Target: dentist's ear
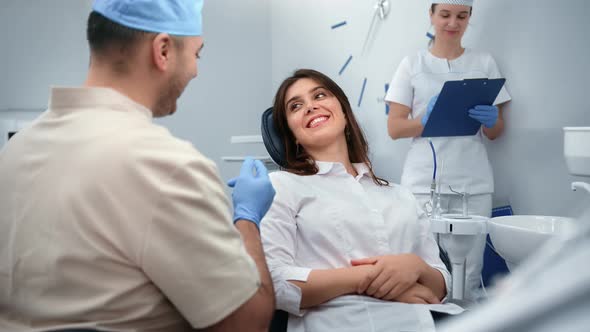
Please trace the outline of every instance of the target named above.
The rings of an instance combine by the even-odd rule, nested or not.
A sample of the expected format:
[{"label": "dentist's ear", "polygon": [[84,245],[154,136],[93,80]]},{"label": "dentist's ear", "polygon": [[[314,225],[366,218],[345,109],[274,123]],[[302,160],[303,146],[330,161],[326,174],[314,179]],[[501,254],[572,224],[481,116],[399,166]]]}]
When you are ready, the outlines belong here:
[{"label": "dentist's ear", "polygon": [[159,71],[165,71],[169,66],[171,55],[170,53],[172,49],[171,43],[172,43],[171,37],[166,33],[159,33],[153,40],[151,44],[152,54],[152,59],[155,66]]}]

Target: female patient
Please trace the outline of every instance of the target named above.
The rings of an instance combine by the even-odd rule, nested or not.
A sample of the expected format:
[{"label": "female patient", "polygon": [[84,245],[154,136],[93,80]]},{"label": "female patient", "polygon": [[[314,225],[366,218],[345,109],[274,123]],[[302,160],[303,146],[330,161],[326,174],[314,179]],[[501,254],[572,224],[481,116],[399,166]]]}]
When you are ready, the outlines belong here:
[{"label": "female patient", "polygon": [[328,77],[316,71],[303,69],[296,72],[282,83],[275,97],[273,117],[286,149],[287,165],[283,171],[272,173],[271,178],[277,194],[261,225],[261,232],[266,257],[274,282],[278,308],[289,312],[289,331],[389,331],[393,328],[416,331],[427,331],[433,328],[430,312],[445,297],[451,276],[440,259],[437,245],[428,229],[428,223],[411,192],[397,185],[393,185],[375,175],[368,157],[368,145],[355,119],[348,100],[339,86]]}]

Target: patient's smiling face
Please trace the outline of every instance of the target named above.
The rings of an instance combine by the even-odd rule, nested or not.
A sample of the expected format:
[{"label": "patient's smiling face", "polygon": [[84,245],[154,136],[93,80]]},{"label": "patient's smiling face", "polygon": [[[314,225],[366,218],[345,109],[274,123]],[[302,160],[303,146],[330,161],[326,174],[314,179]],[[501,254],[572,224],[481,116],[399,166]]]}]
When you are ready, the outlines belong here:
[{"label": "patient's smiling face", "polygon": [[344,131],[346,124],[346,120],[340,103],[334,94],[314,80],[307,78],[302,78],[297,81],[287,90],[285,98],[286,102],[285,109],[287,121],[289,127],[298,143],[307,149],[321,147],[332,144],[338,141],[346,143]]}]

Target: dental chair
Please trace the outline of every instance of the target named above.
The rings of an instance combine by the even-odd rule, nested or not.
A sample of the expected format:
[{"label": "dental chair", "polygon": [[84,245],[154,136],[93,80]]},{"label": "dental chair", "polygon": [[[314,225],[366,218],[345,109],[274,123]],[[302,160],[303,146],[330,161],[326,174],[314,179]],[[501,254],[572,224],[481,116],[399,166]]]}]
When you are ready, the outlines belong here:
[{"label": "dental chair", "polygon": [[[263,112],[261,122],[261,133],[265,147],[271,158],[278,166],[282,168],[286,165],[285,148],[278,132],[274,125],[272,113],[272,108],[269,108]],[[269,332],[287,332],[288,313],[281,310],[276,310],[273,316],[269,330]]]},{"label": "dental chair", "polygon": [[280,135],[278,131],[274,125],[272,112],[273,108],[269,108],[263,112],[261,122],[261,132],[264,145],[271,158],[279,167],[283,168],[287,165],[285,153],[285,148]]},{"label": "dental chair", "polygon": [[[283,168],[287,165],[285,153],[285,148],[280,135],[273,121],[272,108],[269,108],[263,112],[261,122],[261,132],[264,145],[272,160],[281,168]],[[274,315],[269,332],[281,332],[286,331],[287,327],[288,313],[280,310],[276,310]],[[450,272],[451,270],[451,264],[446,252],[439,246],[440,258]]]}]

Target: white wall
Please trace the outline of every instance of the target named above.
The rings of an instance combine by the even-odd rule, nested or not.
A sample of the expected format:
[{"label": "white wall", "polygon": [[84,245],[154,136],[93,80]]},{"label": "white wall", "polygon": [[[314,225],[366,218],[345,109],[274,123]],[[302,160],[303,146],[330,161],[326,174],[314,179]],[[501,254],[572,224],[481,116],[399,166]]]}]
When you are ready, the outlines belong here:
[{"label": "white wall", "polygon": [[[229,144],[231,135],[259,134],[259,115],[271,99],[271,55],[270,40],[269,1],[253,0],[205,0],[204,15],[204,31],[205,45],[199,65],[199,77],[192,81],[179,101],[179,110],[175,115],[158,121],[166,126],[176,135],[192,142],[198,149],[218,163],[223,178],[227,179],[239,171],[239,164],[221,163],[221,155],[243,153],[243,148],[249,148],[251,153],[264,150],[263,146],[233,146]],[[86,20],[91,7],[91,0],[0,0],[0,40],[2,44],[0,55],[0,118],[30,118],[33,113],[29,109],[44,109],[47,104],[50,85],[80,85],[85,79],[89,54],[85,36]]]},{"label": "white wall", "polygon": [[[588,43],[590,4],[587,0],[556,1],[552,0],[475,0],[474,14],[464,41],[465,46],[488,50],[494,55],[505,77],[513,100],[506,108],[506,134],[488,145],[496,181],[495,205],[511,204],[516,213],[576,216],[589,201],[581,192],[570,192],[569,183],[577,179],[568,174],[563,157],[563,140],[561,126],[590,126],[590,107],[585,94],[589,93],[587,79],[590,74],[590,47]],[[390,15],[385,22],[379,22],[368,51],[363,57],[361,50],[370,22],[374,1],[346,0],[285,0],[272,2],[273,88],[296,68],[309,67],[322,71],[336,80],[346,91],[368,137],[377,174],[398,182],[409,140],[391,141],[387,135],[383,98],[384,84],[389,82],[398,64],[404,56],[426,47],[427,41],[425,34],[429,27],[428,12],[430,0],[390,0],[392,6]],[[368,81],[361,107],[356,107],[362,82],[366,76]],[[350,53],[354,58],[342,75],[337,74]],[[332,31],[331,25],[345,20],[349,23],[345,26]]]},{"label": "white wall", "polygon": [[[388,19],[377,26],[367,55],[361,56],[360,51],[370,22],[373,0],[343,0],[208,0],[205,4],[204,26],[206,46],[199,64],[200,76],[189,85],[179,104],[179,113],[159,121],[175,134],[190,141],[219,165],[223,177],[227,179],[238,171],[239,164],[222,163],[220,156],[240,154],[246,149],[253,154],[264,154],[263,146],[229,145],[229,136],[259,134],[259,114],[270,104],[274,91],[283,78],[298,67],[313,67],[335,78],[356,105],[363,78],[368,78],[363,104],[355,109],[371,143],[372,155],[378,174],[398,182],[409,140],[391,141],[386,134],[386,118],[382,101],[384,90],[401,58],[426,46],[428,0],[391,0],[392,10]],[[496,57],[513,98],[506,111],[507,127],[505,135],[488,146],[496,177],[496,205],[510,203],[517,213],[572,215],[588,202],[581,193],[569,192],[569,182],[577,179],[567,174],[562,154],[562,125],[590,126],[590,110],[584,94],[589,89],[585,79],[590,75],[590,51],[588,46],[590,2],[583,0],[556,1],[552,0],[477,0],[471,25],[465,38],[465,46],[489,50]],[[33,114],[22,109],[45,109],[50,85],[78,85],[84,80],[88,61],[88,52],[85,39],[85,24],[91,0],[1,0],[0,5],[0,38],[2,45],[0,56],[0,117],[30,118]],[[341,76],[338,72],[350,53],[354,59]],[[346,19],[346,26],[332,31],[329,26]]]},{"label": "white wall", "polygon": [[47,1],[37,0],[1,0],[0,5],[0,41],[2,41],[2,50],[0,54],[0,70],[2,79],[0,81],[0,109],[43,109],[47,107],[49,85],[78,85],[84,80],[88,62],[88,51],[85,38],[85,22],[90,9],[90,1],[68,0]]},{"label": "white wall", "polygon": [[216,162],[225,180],[237,175],[241,163],[226,163],[221,160],[221,156],[250,154],[266,155],[263,145],[242,144],[230,145],[230,136],[260,134],[260,117],[272,97],[270,60],[271,61],[270,0],[205,0],[204,15],[204,34],[205,44],[199,66],[199,75],[188,87],[179,101],[179,111],[172,116],[158,121],[169,127],[175,135],[193,142],[198,149]]},{"label": "white wall", "polygon": [[[480,2],[481,8],[474,15],[474,22],[468,43],[473,46],[492,50],[505,77],[513,99],[506,113],[507,132],[499,141],[487,145],[496,176],[496,200],[510,202],[518,213],[528,213],[574,215],[579,212],[582,204],[588,205],[590,201],[580,192],[571,192],[569,183],[577,179],[568,173],[563,156],[563,126],[590,126],[590,107],[586,97],[589,92],[587,81],[590,74],[590,44],[588,44],[590,3],[585,0],[553,1],[545,0],[507,1],[489,0]],[[484,39],[476,36],[490,36]]]}]

